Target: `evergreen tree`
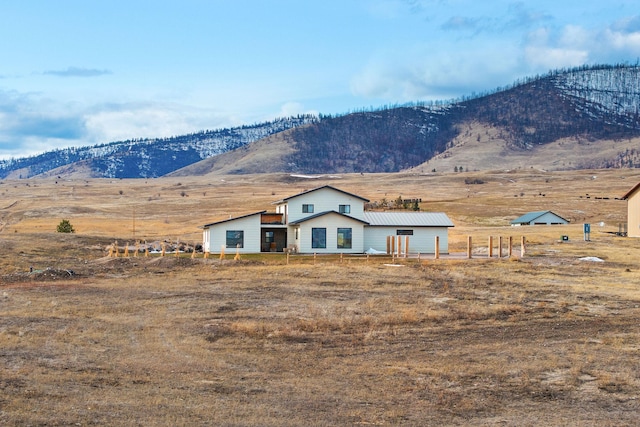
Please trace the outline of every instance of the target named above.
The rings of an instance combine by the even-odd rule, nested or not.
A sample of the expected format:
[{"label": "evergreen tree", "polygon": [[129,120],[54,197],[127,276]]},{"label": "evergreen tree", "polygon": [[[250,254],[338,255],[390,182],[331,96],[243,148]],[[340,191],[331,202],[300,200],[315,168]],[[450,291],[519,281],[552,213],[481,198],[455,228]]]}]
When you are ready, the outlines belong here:
[{"label": "evergreen tree", "polygon": [[64,219],[58,224],[57,228],[57,232],[62,233],[75,233],[75,231],[72,225],[69,220]]}]

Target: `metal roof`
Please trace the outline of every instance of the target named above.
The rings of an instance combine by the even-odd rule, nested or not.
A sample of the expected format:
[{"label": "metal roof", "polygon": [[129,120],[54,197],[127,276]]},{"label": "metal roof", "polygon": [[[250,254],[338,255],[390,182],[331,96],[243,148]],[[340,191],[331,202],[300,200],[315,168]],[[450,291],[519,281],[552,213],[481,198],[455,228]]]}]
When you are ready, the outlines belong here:
[{"label": "metal roof", "polygon": [[454,225],[445,213],[431,212],[378,212],[364,211],[364,220],[371,226],[394,226],[417,227],[453,227]]},{"label": "metal roof", "polygon": [[309,217],[302,218],[298,220],[289,222],[290,225],[298,225],[309,220],[330,214],[336,214],[349,219],[356,221],[361,222],[366,224],[366,221],[347,215],[331,210],[333,211],[328,211],[322,212],[308,216]]},{"label": "metal roof", "polygon": [[527,224],[544,215],[549,213],[569,223],[569,221],[562,217],[548,210],[544,211],[540,211],[530,212],[515,219],[511,221],[511,224]]},{"label": "metal roof", "polygon": [[203,225],[202,228],[208,228],[214,225],[215,225],[226,222],[233,221],[260,214],[266,213],[268,211],[264,210],[263,211],[255,212],[235,217],[229,217],[229,218],[214,222]]},{"label": "metal roof", "polygon": [[271,204],[282,204],[294,198],[313,192],[324,189],[330,189],[344,194],[350,196],[363,200],[365,202],[369,202],[369,200],[361,196],[351,193],[342,190],[329,185],[325,185],[318,187],[296,194],[274,202]]}]

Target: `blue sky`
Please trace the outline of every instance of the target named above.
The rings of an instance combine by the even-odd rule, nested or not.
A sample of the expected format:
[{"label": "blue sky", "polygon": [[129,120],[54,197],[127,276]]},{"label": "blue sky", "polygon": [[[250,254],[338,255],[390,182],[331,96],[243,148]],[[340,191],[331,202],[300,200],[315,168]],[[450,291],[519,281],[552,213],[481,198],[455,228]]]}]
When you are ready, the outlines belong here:
[{"label": "blue sky", "polygon": [[398,103],[448,99],[505,86],[519,78],[543,73],[554,68],[600,63],[636,62],[640,56],[640,11],[637,0],[492,1],[462,0],[186,0],[175,1],[159,0],[5,0],[0,3],[0,158],[19,157],[62,147],[89,145],[134,138],[167,136],[260,122],[283,116],[305,113],[333,114]]}]

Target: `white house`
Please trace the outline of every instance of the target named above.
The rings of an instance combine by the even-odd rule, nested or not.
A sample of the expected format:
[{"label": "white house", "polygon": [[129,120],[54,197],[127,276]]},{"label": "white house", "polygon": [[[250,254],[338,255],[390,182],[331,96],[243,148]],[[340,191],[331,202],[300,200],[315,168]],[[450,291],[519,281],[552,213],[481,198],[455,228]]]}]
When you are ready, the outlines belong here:
[{"label": "white house", "polygon": [[363,253],[370,249],[386,253],[388,236],[401,237],[404,246],[408,239],[410,252],[435,253],[435,236],[439,237],[439,253],[448,253],[448,228],[454,226],[450,219],[443,213],[411,212],[372,212],[364,210],[364,206],[369,200],[333,187],[326,185],[274,202],[277,211],[270,213],[262,211],[203,225],[203,249],[208,252],[218,252],[228,248],[242,253],[281,252],[287,248],[302,253]]}]

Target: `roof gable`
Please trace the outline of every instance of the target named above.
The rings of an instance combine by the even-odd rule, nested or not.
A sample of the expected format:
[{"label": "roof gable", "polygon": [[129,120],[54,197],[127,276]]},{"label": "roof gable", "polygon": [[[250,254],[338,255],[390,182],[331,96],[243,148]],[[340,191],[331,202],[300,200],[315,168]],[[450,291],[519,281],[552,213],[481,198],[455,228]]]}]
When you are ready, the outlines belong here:
[{"label": "roof gable", "polygon": [[563,221],[570,222],[562,217],[556,214],[549,210],[545,211],[540,211],[530,212],[523,215],[511,221],[511,224],[525,224],[529,223],[546,214],[551,214],[563,220]]},{"label": "roof gable", "polygon": [[369,224],[367,222],[350,216],[345,214],[340,213],[332,210],[333,211],[328,211],[322,212],[305,217],[295,221],[289,222],[290,225],[297,225],[304,222],[317,218],[330,214],[335,214],[348,219],[365,224]]},{"label": "roof gable", "polygon": [[346,195],[360,199],[365,202],[369,202],[369,200],[360,196],[347,192],[329,185],[325,185],[319,187],[296,194],[274,202],[274,204],[281,204],[285,203],[294,198],[324,189],[329,189]]},{"label": "roof gable", "polygon": [[214,225],[237,220],[242,219],[256,215],[260,215],[265,213],[268,211],[264,210],[263,211],[255,212],[243,215],[236,217],[232,217],[222,220],[207,224],[201,227],[203,228],[208,228]]},{"label": "roof gable", "polygon": [[638,183],[631,189],[622,197],[622,200],[628,200],[639,188],[640,190],[640,183]]}]

